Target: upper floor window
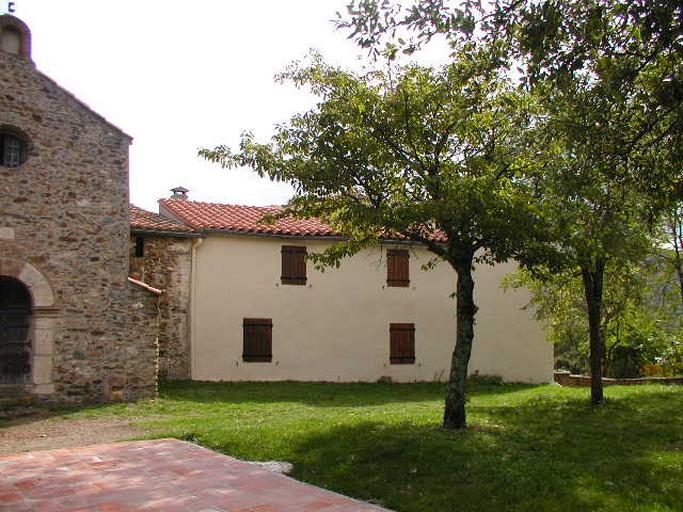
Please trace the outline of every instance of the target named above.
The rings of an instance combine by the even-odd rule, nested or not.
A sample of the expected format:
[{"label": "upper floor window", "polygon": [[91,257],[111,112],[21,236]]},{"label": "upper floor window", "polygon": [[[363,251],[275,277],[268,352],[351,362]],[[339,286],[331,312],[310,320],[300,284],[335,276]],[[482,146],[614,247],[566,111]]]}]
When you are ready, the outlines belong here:
[{"label": "upper floor window", "polygon": [[25,161],[26,155],[26,144],[21,138],[14,134],[5,132],[0,132],[0,165],[6,167],[18,167]]},{"label": "upper floor window", "polygon": [[406,250],[387,250],[387,286],[392,287],[408,287],[410,283],[409,274],[409,252]]},{"label": "upper floor window", "polygon": [[306,268],[307,250],[305,246],[282,246],[282,269],[281,280],[282,284],[293,285],[305,285],[307,281],[306,272]]}]

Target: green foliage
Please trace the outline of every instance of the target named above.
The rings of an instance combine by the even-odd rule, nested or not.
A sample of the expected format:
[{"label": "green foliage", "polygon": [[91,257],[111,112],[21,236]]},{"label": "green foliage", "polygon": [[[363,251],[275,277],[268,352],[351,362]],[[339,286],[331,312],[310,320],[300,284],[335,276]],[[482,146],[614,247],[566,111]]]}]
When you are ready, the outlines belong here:
[{"label": "green foliage", "polygon": [[[258,143],[250,133],[244,134],[238,153],[225,146],[200,151],[200,155],[225,167],[246,166],[271,179],[290,183],[297,192],[282,215],[323,219],[346,237],[346,241],[314,259],[321,265],[338,264],[340,259],[384,238],[396,236],[425,243],[436,255],[451,262],[455,252],[484,250],[482,259],[500,262],[523,250],[540,224],[530,177],[535,168],[525,128],[531,124],[532,98],[514,88],[494,67],[499,48],[491,47],[484,51],[462,52],[454,63],[437,70],[416,66],[401,67],[391,74],[375,71],[362,76],[327,65],[319,55],[312,55],[310,63],[294,65],[279,77],[309,89],[321,99],[316,107],[278,125],[270,143]],[[446,245],[433,243],[433,234],[440,232],[449,239]]]},{"label": "green foliage", "polygon": [[[566,272],[580,271],[587,304],[592,372],[597,376],[602,365],[604,341],[601,333],[604,267],[638,261],[652,243],[651,232],[655,217],[683,196],[680,134],[683,130],[682,102],[683,6],[671,0],[647,1],[578,0],[508,0],[494,2],[433,0],[408,4],[351,0],[347,16],[340,16],[339,22],[362,47],[377,47],[404,31],[412,32],[413,38],[402,46],[410,53],[436,35],[444,35],[457,51],[466,46],[499,48],[497,65],[504,68],[517,64],[521,82],[531,91],[540,108],[533,124],[537,142],[537,162],[543,164],[537,191],[543,213],[555,228],[554,254],[544,263],[553,271],[564,266]],[[595,403],[602,403],[601,379],[593,379],[592,398]],[[521,253],[521,261],[531,270],[540,268],[537,251],[531,259]]]},{"label": "green foliage", "polygon": [[551,79],[557,86],[572,82],[577,74],[586,74],[598,79],[605,85],[616,88],[658,68],[657,79],[653,80],[660,103],[673,106],[683,98],[683,78],[675,64],[683,47],[683,7],[678,0],[499,0],[492,2],[473,0],[381,1],[349,0],[346,14],[338,14],[337,27],[347,31],[350,37],[376,57],[383,55],[381,49],[388,46],[399,52],[411,54],[435,37],[444,36],[456,49],[475,40],[486,43],[492,41],[509,44],[508,58],[517,64],[519,73],[530,83]]},{"label": "green foliage", "polygon": [[[605,293],[603,299],[602,329],[605,346],[607,375],[613,377],[640,377],[644,366],[656,367],[656,374],[671,375],[683,372],[683,308],[680,303],[676,287],[671,279],[671,271],[665,263],[667,255],[665,250],[637,263],[612,262],[607,266],[605,276]],[[529,272],[519,271],[506,279],[506,286],[517,287],[524,286],[533,292],[531,303],[537,317],[546,326],[548,340],[555,345],[555,368],[569,370],[575,373],[589,372],[588,355],[588,326],[585,320],[586,308],[583,286],[579,275],[566,272],[536,280]]]},{"label": "green foliage", "polygon": [[407,384],[218,383],[180,382],[164,384],[159,400],[132,404],[108,406],[68,415],[86,422],[89,415],[122,415],[149,432],[144,436],[182,438],[245,460],[280,460],[294,463],[294,478],[360,499],[372,499],[397,512],[553,511],[654,512],[680,512],[683,495],[683,396],[680,386],[651,386],[607,387],[608,405],[597,410],[585,403],[585,390],[548,385],[472,386],[469,403],[471,428],[457,433],[439,428],[444,392],[443,384]]},{"label": "green foliage", "polygon": [[310,255],[319,267],[339,264],[341,259],[384,239],[401,239],[423,243],[435,256],[451,265],[458,277],[455,283],[457,330],[444,417],[446,428],[465,427],[466,376],[474,333],[475,306],[472,267],[474,262],[495,263],[523,255],[528,261],[535,258],[546,228],[536,195],[537,169],[530,137],[535,105],[531,96],[513,87],[500,68],[501,46],[494,44],[480,48],[468,45],[451,64],[435,69],[413,65],[398,68],[392,73],[376,71],[361,76],[326,64],[320,56],[313,54],[310,63],[294,65],[279,78],[309,89],[321,100],[312,110],[293,116],[288,122],[278,125],[269,143],[257,143],[249,132],[243,136],[238,153],[225,146],[200,151],[200,155],[225,167],[248,166],[261,176],[291,184],[296,193],[279,216],[322,219],[345,238],[321,254]]}]

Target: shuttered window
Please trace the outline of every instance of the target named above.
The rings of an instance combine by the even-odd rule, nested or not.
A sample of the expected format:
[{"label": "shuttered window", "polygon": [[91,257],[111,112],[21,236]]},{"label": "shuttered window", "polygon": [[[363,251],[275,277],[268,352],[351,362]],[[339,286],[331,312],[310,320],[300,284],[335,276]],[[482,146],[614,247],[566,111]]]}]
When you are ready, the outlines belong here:
[{"label": "shuttered window", "polygon": [[406,250],[387,250],[387,286],[394,287],[408,287],[410,283],[409,274],[409,252]]},{"label": "shuttered window", "polygon": [[272,359],[272,319],[265,319],[245,318],[243,321],[243,361],[248,362],[270,362]]},{"label": "shuttered window", "polygon": [[306,261],[307,251],[306,247],[300,246],[282,246],[282,271],[281,280],[282,284],[291,285],[305,285],[307,280],[306,273]]},{"label": "shuttered window", "polygon": [[390,323],[390,364],[414,364],[415,360],[415,325],[412,323]]}]

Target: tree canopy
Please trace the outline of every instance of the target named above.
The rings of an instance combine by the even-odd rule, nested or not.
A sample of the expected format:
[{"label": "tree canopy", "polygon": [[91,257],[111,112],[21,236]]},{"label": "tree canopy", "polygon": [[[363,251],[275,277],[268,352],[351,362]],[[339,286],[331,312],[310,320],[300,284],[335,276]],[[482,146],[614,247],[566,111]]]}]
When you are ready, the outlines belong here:
[{"label": "tree canopy", "polygon": [[280,215],[323,219],[346,238],[314,258],[319,266],[338,265],[342,258],[385,239],[418,241],[455,270],[457,329],[443,423],[450,428],[465,427],[466,376],[474,334],[475,317],[473,263],[497,263],[513,258],[541,276],[546,270],[578,271],[582,277],[590,337],[593,403],[602,403],[604,280],[607,267],[637,261],[646,252],[661,217],[683,198],[681,147],[683,82],[681,63],[683,37],[682,6],[673,1],[543,0],[501,0],[497,2],[429,0],[406,6],[393,1],[353,0],[337,23],[361,46],[392,61],[401,49],[409,55],[437,34],[445,35],[453,47],[452,61],[437,69],[409,65],[359,74],[327,65],[321,56],[313,54],[309,62],[292,66],[278,78],[309,89],[320,99],[314,107],[277,126],[270,142],[259,142],[247,131],[237,151],[225,146],[201,150],[200,155],[225,167],[248,166],[264,177],[292,184],[296,193]]},{"label": "tree canopy", "polygon": [[465,427],[465,387],[476,313],[472,267],[475,262],[493,263],[526,254],[531,256],[544,226],[534,195],[536,163],[529,151],[533,104],[530,97],[512,86],[495,64],[498,48],[492,45],[484,52],[470,48],[451,63],[438,70],[411,65],[390,73],[376,71],[361,76],[325,64],[321,57],[314,54],[309,64],[295,66],[279,77],[309,88],[321,99],[315,107],[278,126],[270,142],[260,144],[248,133],[243,136],[239,152],[224,146],[200,152],[205,157],[226,167],[249,166],[261,175],[293,184],[296,193],[281,215],[293,215],[300,218],[317,217],[330,224],[347,239],[315,257],[319,265],[339,264],[339,259],[386,238],[416,241],[425,244],[435,257],[450,264],[457,274],[457,339],[453,357],[444,420],[445,427]]},{"label": "tree canopy", "polygon": [[557,229],[555,261],[579,269],[583,277],[591,344],[593,403],[602,403],[601,369],[605,342],[601,326],[604,271],[610,259],[635,260],[652,240],[653,219],[681,196],[681,153],[669,149],[680,147],[681,124],[683,24],[683,5],[670,0],[647,1],[593,0],[502,0],[494,2],[433,0],[408,4],[352,0],[345,15],[339,15],[338,26],[349,30],[351,38],[377,56],[383,44],[395,55],[400,49],[409,54],[437,35],[444,35],[456,50],[466,45],[498,45],[502,50],[501,67],[516,66],[523,86],[541,103],[539,155],[548,163],[541,181],[543,208]]}]

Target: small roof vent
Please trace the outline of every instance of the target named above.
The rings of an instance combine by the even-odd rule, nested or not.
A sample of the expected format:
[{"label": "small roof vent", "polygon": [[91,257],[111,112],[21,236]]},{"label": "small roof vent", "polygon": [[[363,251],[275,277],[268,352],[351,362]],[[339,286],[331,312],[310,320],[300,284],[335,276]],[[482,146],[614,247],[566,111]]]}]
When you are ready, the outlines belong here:
[{"label": "small roof vent", "polygon": [[172,189],[171,188],[172,196],[171,194],[171,199],[175,199],[186,200],[188,199],[188,194],[189,190],[181,186],[180,186]]}]

